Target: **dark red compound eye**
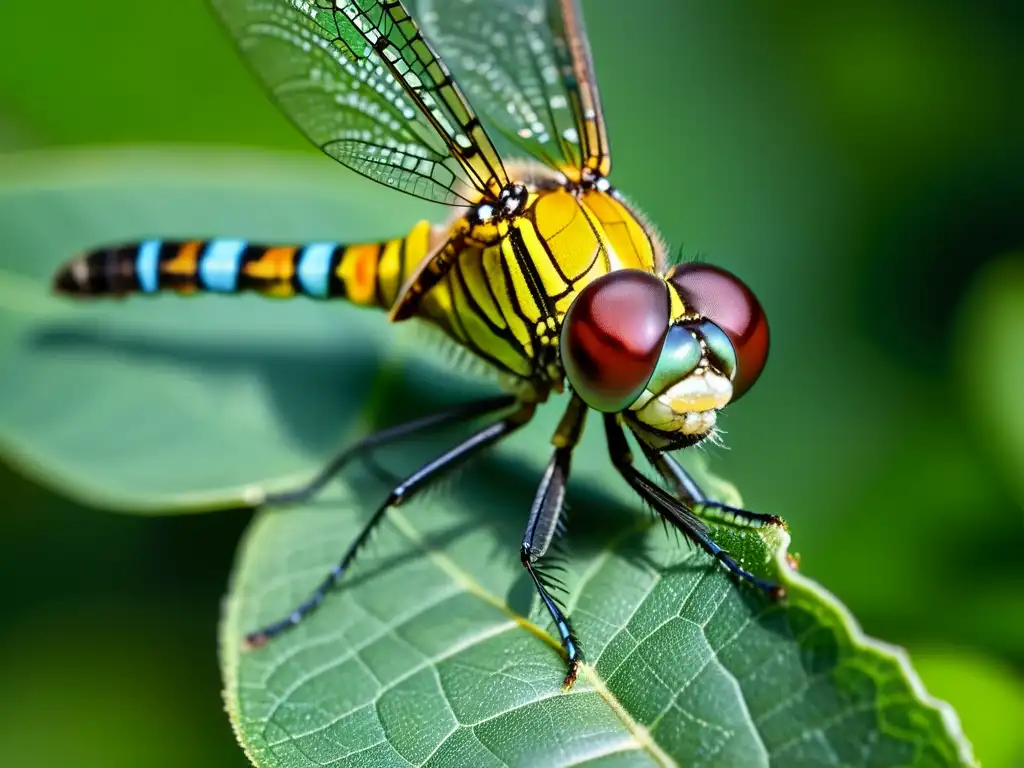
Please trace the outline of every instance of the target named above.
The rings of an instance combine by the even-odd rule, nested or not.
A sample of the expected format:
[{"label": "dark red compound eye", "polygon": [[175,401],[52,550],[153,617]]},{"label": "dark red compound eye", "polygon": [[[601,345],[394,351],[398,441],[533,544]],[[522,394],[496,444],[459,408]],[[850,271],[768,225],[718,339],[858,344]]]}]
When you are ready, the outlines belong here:
[{"label": "dark red compound eye", "polygon": [[654,371],[668,330],[669,310],[668,288],[660,277],[638,270],[619,270],[596,279],[582,290],[566,314],[561,334],[560,347],[564,370],[573,389],[589,405],[597,410],[612,413],[626,409],[639,397]]},{"label": "dark red compound eye", "polygon": [[726,333],[733,345],[737,358],[737,372],[733,383],[734,391],[732,403],[750,388],[763,371],[769,350],[769,328],[763,308],[753,293],[738,277],[723,269],[705,263],[691,263],[678,266],[669,275],[669,280],[678,289],[688,312],[698,314],[711,321]]}]

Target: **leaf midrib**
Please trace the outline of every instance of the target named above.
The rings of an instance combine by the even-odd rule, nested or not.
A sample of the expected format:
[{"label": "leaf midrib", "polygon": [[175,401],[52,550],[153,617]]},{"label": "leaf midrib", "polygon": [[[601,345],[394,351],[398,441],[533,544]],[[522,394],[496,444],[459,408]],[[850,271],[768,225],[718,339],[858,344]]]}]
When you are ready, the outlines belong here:
[{"label": "leaf midrib", "polygon": [[[469,574],[443,553],[429,545],[398,508],[391,511],[391,520],[396,528],[460,586],[467,591],[497,609],[519,626],[545,642],[561,654],[561,645],[556,639],[540,626],[511,609],[506,603],[489,592]],[[660,748],[646,727],[638,723],[607,687],[594,667],[584,662],[580,666],[580,671],[592,685],[594,691],[618,718],[640,749],[647,753],[656,764],[668,768],[678,768],[678,763]]]}]

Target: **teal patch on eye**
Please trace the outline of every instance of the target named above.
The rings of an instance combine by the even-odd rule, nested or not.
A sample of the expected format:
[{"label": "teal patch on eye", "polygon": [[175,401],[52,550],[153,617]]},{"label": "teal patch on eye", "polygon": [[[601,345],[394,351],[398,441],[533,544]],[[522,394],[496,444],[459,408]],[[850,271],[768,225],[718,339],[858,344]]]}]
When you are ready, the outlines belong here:
[{"label": "teal patch on eye", "polygon": [[735,349],[728,335],[720,328],[709,320],[703,320],[694,327],[705,341],[712,363],[732,381],[735,377],[738,365]]},{"label": "teal patch on eye", "polygon": [[655,370],[647,385],[647,389],[654,394],[659,394],[687,376],[696,368],[702,357],[701,346],[691,330],[683,326],[674,325],[668,332]]}]

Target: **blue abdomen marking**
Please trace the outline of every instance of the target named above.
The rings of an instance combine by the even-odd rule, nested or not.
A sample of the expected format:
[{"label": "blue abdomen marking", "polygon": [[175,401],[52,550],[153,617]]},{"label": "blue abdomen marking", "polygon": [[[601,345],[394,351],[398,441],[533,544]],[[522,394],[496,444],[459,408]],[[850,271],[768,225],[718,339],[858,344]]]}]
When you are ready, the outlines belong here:
[{"label": "blue abdomen marking", "polygon": [[320,298],[328,298],[331,266],[333,254],[338,247],[337,243],[322,242],[306,245],[302,250],[298,259],[297,270],[298,281],[304,293],[308,295]]},{"label": "blue abdomen marking", "polygon": [[231,239],[217,239],[211,240],[200,258],[198,270],[202,286],[209,291],[229,293],[236,291],[242,255],[246,248],[247,242],[243,240]]},{"label": "blue abdomen marking", "polygon": [[136,259],[136,272],[140,288],[144,293],[155,293],[159,287],[158,271],[159,267],[159,255],[161,244],[161,240],[149,240],[140,244]]}]

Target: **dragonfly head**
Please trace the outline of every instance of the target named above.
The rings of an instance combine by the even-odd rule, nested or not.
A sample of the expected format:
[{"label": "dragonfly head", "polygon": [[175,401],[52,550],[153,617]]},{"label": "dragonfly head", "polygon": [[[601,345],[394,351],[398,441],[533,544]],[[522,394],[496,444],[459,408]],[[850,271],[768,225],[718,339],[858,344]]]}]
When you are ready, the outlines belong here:
[{"label": "dragonfly head", "polygon": [[618,270],[596,279],[582,290],[567,313],[561,330],[560,348],[563,367],[571,387],[591,408],[608,413],[623,413],[631,427],[654,448],[669,449],[695,444],[714,432],[718,411],[747,392],[764,369],[770,339],[767,322],[762,306],[748,287],[730,272],[701,262],[674,266],[664,278],[641,270]]}]

